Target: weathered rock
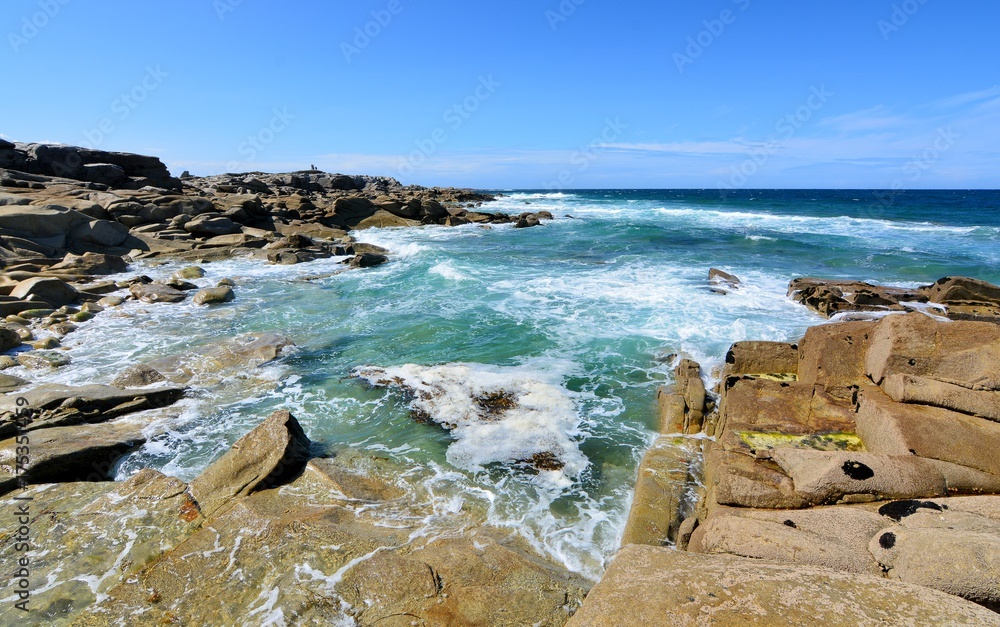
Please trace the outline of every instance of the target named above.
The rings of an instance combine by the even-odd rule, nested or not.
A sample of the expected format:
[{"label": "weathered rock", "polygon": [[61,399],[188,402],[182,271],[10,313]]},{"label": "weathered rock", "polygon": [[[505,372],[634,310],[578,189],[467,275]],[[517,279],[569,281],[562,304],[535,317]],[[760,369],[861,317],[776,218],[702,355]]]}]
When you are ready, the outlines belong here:
[{"label": "weathered rock", "polygon": [[63,261],[50,267],[49,271],[67,270],[82,273],[88,275],[103,275],[120,273],[127,271],[127,263],[121,256],[90,252],[86,252],[82,255],[67,254]]},{"label": "weathered rock", "polygon": [[[839,452],[817,451],[789,448],[773,450],[772,459],[792,480],[795,492],[813,505],[833,504],[848,499],[853,502],[945,496],[948,486],[945,477],[931,462],[911,455],[901,456],[882,455],[864,452]],[[1000,476],[994,483],[1000,487]]]},{"label": "weathered rock", "polygon": [[1000,476],[1000,457],[996,453],[1000,448],[1000,424],[979,418],[935,407],[895,403],[877,387],[870,385],[862,389],[856,418],[858,434],[869,451],[889,455],[915,455],[952,463]]},{"label": "weathered rock", "polygon": [[[146,442],[142,430],[146,426],[143,422],[119,421],[100,425],[81,425],[52,428],[30,432],[30,454],[26,465],[18,465],[16,452],[18,445],[17,438],[13,437],[0,442],[0,493],[5,493],[18,487],[19,477],[29,484],[88,481],[107,481],[113,479],[112,470],[116,461],[124,454]],[[20,470],[15,474],[16,466]]]},{"label": "weathered rock", "polygon": [[[690,359],[682,359],[674,370],[676,384],[671,388],[658,390],[661,416],[661,431],[671,433],[680,433],[693,434],[701,431],[706,411],[706,391],[700,372],[700,365]],[[683,415],[677,411],[680,407],[678,399],[669,398],[672,393],[684,398]]]},{"label": "weathered rock", "polygon": [[195,378],[207,377],[209,380],[239,371],[244,373],[280,357],[285,350],[296,345],[289,339],[280,335],[261,333],[251,333],[201,347],[189,353],[153,360],[148,365],[161,373],[171,382],[184,384]]},{"label": "weathered rock", "polygon": [[882,568],[868,550],[868,543],[891,522],[874,512],[862,508],[839,506],[792,511],[739,508],[719,508],[718,513],[695,530],[688,545],[690,551],[701,553],[726,554],[790,564],[828,567],[842,571],[882,576]]},{"label": "weathered rock", "polygon": [[85,245],[94,245],[102,247],[117,247],[125,245],[129,238],[129,232],[128,227],[115,221],[105,220],[93,220],[75,227],[69,234],[69,240]]},{"label": "weathered rock", "polygon": [[[203,521],[187,494],[183,482],[147,468],[123,482],[73,483],[32,486],[16,493],[16,497],[27,498],[31,520],[31,576],[47,583],[32,590],[28,613],[7,602],[0,608],[0,623],[33,626],[67,624],[121,582],[131,578],[165,552],[170,550],[198,528]],[[8,498],[0,503],[9,512],[26,503]],[[13,549],[13,535],[7,534],[2,541],[6,552]],[[132,625],[141,620],[132,617]]]},{"label": "weathered rock", "polygon": [[828,388],[799,381],[785,382],[755,378],[730,378],[725,382],[726,386],[720,406],[720,419],[716,434],[720,437],[728,431],[774,432],[794,435],[854,432],[854,412],[852,391],[846,389]]},{"label": "weathered rock", "polygon": [[953,322],[941,322],[921,314],[909,314],[904,316],[891,316],[879,322],[872,334],[866,357],[866,372],[876,384],[892,374],[904,374],[925,377],[971,389],[982,390],[1000,390],[1000,325],[984,322],[957,321]]},{"label": "weathered rock", "polygon": [[0,352],[5,352],[15,347],[19,346],[22,342],[21,336],[13,329],[6,326],[0,326]]},{"label": "weathered rock", "polygon": [[797,369],[798,380],[805,383],[826,385],[832,387],[844,387],[854,385],[865,379],[865,359],[870,333],[875,329],[875,323],[860,321],[820,325],[811,327],[799,343],[799,361]]},{"label": "weathered rock", "polygon": [[994,608],[1000,608],[1000,520],[958,509],[962,507],[958,499],[937,499],[919,503],[909,515],[901,516],[897,523],[884,529],[870,541],[869,550],[883,568],[888,578],[940,590]]},{"label": "weathered rock", "polygon": [[188,266],[175,271],[170,278],[181,280],[185,280],[201,278],[205,276],[205,272],[204,269],[198,266]]},{"label": "weathered rock", "polygon": [[353,229],[360,230],[370,228],[403,227],[417,226],[421,224],[419,220],[407,219],[381,209],[379,209],[373,214],[357,223]]},{"label": "weathered rock", "polygon": [[209,519],[221,508],[234,499],[248,494],[257,489],[264,489],[277,486],[300,473],[309,457],[310,442],[296,419],[288,411],[276,411],[260,425],[234,443],[230,451],[217,460],[190,484],[190,489],[203,515]]},{"label": "weathered rock", "polygon": [[122,296],[114,295],[108,295],[98,300],[98,304],[104,307],[115,307],[119,306],[125,302],[125,300]]},{"label": "weathered rock", "polygon": [[122,388],[143,387],[162,382],[168,381],[163,375],[148,365],[139,363],[128,367],[124,370],[111,382],[111,386],[118,388]]},{"label": "weathered rock", "polygon": [[661,545],[676,541],[678,529],[685,512],[687,486],[691,476],[691,466],[700,448],[698,441],[682,437],[660,436],[645,454],[639,467],[633,499],[621,545],[632,544]]},{"label": "weathered rock", "polygon": [[818,567],[784,565],[723,555],[703,555],[650,546],[630,545],[620,551],[600,582],[589,594],[583,606],[567,623],[568,627],[655,625],[744,625],[793,626],[819,624],[834,626],[897,624],[1000,625],[1000,616],[971,602],[934,590],[856,573],[848,573]]},{"label": "weathered rock", "polygon": [[746,341],[733,343],[725,358],[726,364],[723,370],[723,379],[736,375],[765,375],[775,378],[785,379],[797,373],[798,365],[798,347],[793,344],[779,342]]},{"label": "weathered rock", "polygon": [[19,364],[30,370],[47,370],[62,367],[68,365],[71,361],[71,357],[54,352],[37,350],[25,353],[18,353],[17,360]]},{"label": "weathered rock", "polygon": [[950,305],[981,305],[1000,306],[1000,287],[978,279],[963,277],[944,277],[933,284],[919,288],[918,291],[925,296],[932,302]]},{"label": "weathered rock", "polygon": [[741,284],[741,280],[737,276],[715,268],[710,268],[708,275],[709,284],[724,289],[718,290],[724,293],[728,290],[738,289]]},{"label": "weathered rock", "polygon": [[881,386],[884,392],[895,402],[931,405],[994,420],[1000,422],[1000,391],[989,391],[973,390],[960,386],[928,378],[904,374],[893,374],[884,379]]},{"label": "weathered rock", "polygon": [[155,283],[144,284],[140,283],[134,284],[129,288],[130,293],[137,299],[143,302],[150,303],[156,303],[160,302],[171,303],[175,303],[180,302],[186,299],[186,293],[164,284],[153,282]]},{"label": "weathered rock", "polygon": [[[25,430],[71,425],[87,422],[102,422],[127,414],[147,409],[164,407],[177,401],[184,394],[184,388],[164,387],[138,390],[124,389],[101,385],[69,386],[54,384],[43,384],[19,395],[25,399],[32,411],[30,420],[22,423]],[[15,398],[0,398],[0,437],[7,437],[13,434],[15,415],[19,408]]]},{"label": "weathered rock", "polygon": [[12,290],[10,295],[15,298],[22,299],[33,297],[57,307],[69,304],[76,301],[80,295],[77,290],[63,281],[56,278],[37,277],[22,281]]},{"label": "weathered rock", "polygon": [[705,448],[705,485],[707,490],[706,505],[710,516],[715,505],[772,509],[798,509],[809,505],[807,500],[795,492],[793,481],[773,463],[756,460],[746,454],[728,451],[718,442],[709,442]]},{"label": "weathered rock", "polygon": [[4,393],[4,394],[18,390],[26,386],[29,382],[19,377],[5,374],[0,374],[0,393]]},{"label": "weathered rock", "polygon": [[388,261],[388,257],[382,254],[363,252],[349,260],[349,265],[358,268],[367,268],[382,265]]},{"label": "weathered rock", "polygon": [[205,288],[198,291],[193,298],[193,302],[198,305],[215,304],[230,302],[235,299],[235,294],[231,288],[227,287],[217,287],[213,288]]},{"label": "weathered rock", "polygon": [[926,302],[927,298],[917,291],[887,286],[878,286],[863,282],[851,281],[828,280],[812,278],[799,278],[791,281],[788,290],[788,296],[794,300],[827,317],[846,312],[881,311],[902,311],[906,309],[900,302]]},{"label": "weathered rock", "polygon": [[241,233],[241,227],[229,218],[224,216],[215,215],[206,213],[197,216],[191,220],[184,224],[184,229],[190,233],[215,236]]}]

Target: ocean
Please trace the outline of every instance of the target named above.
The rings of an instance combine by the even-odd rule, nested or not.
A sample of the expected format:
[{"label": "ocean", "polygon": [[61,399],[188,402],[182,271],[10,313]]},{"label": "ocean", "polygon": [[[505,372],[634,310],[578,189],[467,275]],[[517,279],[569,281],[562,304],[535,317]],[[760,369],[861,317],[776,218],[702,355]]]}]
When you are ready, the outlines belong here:
[{"label": "ocean", "polygon": [[[503,196],[483,210],[515,213],[548,210],[556,219],[536,228],[462,226],[372,230],[357,232],[357,239],[391,249],[392,261],[378,268],[340,272],[339,258],[286,267],[237,259],[205,265],[204,287],[228,277],[236,281],[236,302],[209,310],[189,303],[152,305],[133,302],[103,313],[63,340],[74,365],[41,378],[61,383],[107,383],[127,365],[183,353],[248,332],[270,332],[288,336],[298,346],[282,359],[261,368],[197,372],[179,413],[149,432],[160,432],[118,465],[120,479],[148,466],[189,481],[274,409],[290,409],[322,454],[352,448],[392,461],[408,497],[433,506],[427,519],[406,522],[428,535],[456,533],[450,514],[462,510],[478,521],[515,529],[546,555],[595,580],[618,544],[628,510],[636,469],[656,425],[655,388],[671,380],[671,355],[683,354],[700,362],[711,380],[731,343],[748,339],[794,341],[823,318],[786,299],[787,283],[794,277],[813,276],[915,286],[949,275],[968,275],[1000,284],[1000,191],[781,191],[603,190],[563,192],[501,190]],[[482,420],[476,399],[501,388],[521,400],[503,421]],[[712,266],[738,275],[743,285],[728,295],[711,292],[706,278]],[[555,451],[564,468],[539,472],[518,461],[542,449]],[[164,278],[186,263],[138,262],[127,274]],[[397,389],[372,387],[373,372],[386,374],[427,393],[412,399]],[[410,410],[446,418],[455,428],[414,420]],[[387,504],[379,511],[387,525],[400,524],[398,510]]]}]

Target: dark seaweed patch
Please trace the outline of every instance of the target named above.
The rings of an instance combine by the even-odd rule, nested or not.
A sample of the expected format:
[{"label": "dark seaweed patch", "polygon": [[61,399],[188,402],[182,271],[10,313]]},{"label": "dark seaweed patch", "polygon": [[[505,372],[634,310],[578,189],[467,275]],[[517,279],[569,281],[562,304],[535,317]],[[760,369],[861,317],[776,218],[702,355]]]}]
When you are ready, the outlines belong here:
[{"label": "dark seaweed patch", "polygon": [[898,522],[903,518],[907,517],[916,513],[919,509],[924,508],[937,511],[944,511],[940,505],[929,501],[905,500],[888,503],[879,508],[878,512],[879,514],[890,518]]},{"label": "dark seaweed patch", "polygon": [[847,476],[855,480],[866,480],[871,478],[874,476],[874,472],[871,468],[864,464],[856,461],[848,461],[843,464],[842,469]]}]

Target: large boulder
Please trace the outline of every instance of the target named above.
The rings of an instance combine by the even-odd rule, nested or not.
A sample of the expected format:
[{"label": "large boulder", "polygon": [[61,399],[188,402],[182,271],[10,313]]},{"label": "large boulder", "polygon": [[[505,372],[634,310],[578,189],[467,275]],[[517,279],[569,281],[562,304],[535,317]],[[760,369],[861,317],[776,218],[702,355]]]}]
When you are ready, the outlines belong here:
[{"label": "large boulder", "polygon": [[688,485],[691,478],[691,467],[701,449],[696,440],[673,436],[660,436],[644,456],[639,468],[633,499],[621,544],[639,544],[662,545],[676,540],[687,498]]},{"label": "large boulder", "polygon": [[9,293],[13,298],[26,299],[33,297],[57,307],[72,303],[79,298],[79,292],[72,286],[57,278],[36,277],[22,281]]},{"label": "large boulder", "polygon": [[184,224],[184,229],[189,232],[198,235],[210,235],[215,236],[241,233],[241,226],[228,217],[219,215],[205,213],[197,216]]},{"label": "large boulder", "polygon": [[925,377],[971,389],[984,390],[1000,390],[1000,325],[984,322],[956,321],[952,322],[936,320],[922,314],[915,313],[901,316],[890,316],[879,322],[872,333],[865,363],[866,372],[876,384],[892,374],[905,374]]},{"label": "large boulder", "polygon": [[797,369],[798,380],[805,383],[826,385],[832,387],[843,387],[855,385],[865,378],[865,366],[864,361],[870,335],[876,323],[860,321],[818,325],[811,327],[799,343],[799,359]]},{"label": "large boulder", "polygon": [[944,277],[933,284],[919,288],[919,292],[925,296],[932,302],[950,305],[983,305],[1000,306],[1000,287],[982,280],[965,277]]},{"label": "large boulder", "polygon": [[895,403],[877,387],[869,385],[861,390],[856,418],[857,431],[868,451],[889,455],[912,455],[944,461],[1000,476],[1000,456],[996,453],[1000,448],[1000,423],[936,407]]},{"label": "large boulder", "polygon": [[255,490],[276,486],[300,473],[309,457],[310,442],[296,419],[288,411],[277,411],[272,414],[260,425],[238,440],[226,454],[215,462],[190,484],[190,489],[204,516],[208,518],[233,499],[246,495]]},{"label": "large boulder", "polygon": [[176,303],[185,300],[187,296],[185,292],[161,283],[154,282],[149,284],[137,283],[132,285],[129,289],[130,293],[137,299],[143,302],[150,303],[157,303],[161,302],[170,303]]},{"label": "large boulder", "polygon": [[227,286],[222,287],[204,288],[198,291],[193,298],[193,302],[198,305],[219,304],[229,302],[235,299],[235,294],[233,290]]},{"label": "large boulder", "polygon": [[723,379],[736,375],[762,375],[784,379],[796,374],[798,365],[798,345],[780,342],[745,341],[734,343],[727,353],[725,360],[726,364],[723,370]]},{"label": "large boulder", "polygon": [[0,230],[2,234],[20,238],[46,240],[52,238],[63,238],[79,226],[89,223],[91,219],[84,214],[56,205],[35,206],[31,205],[0,206]]},{"label": "large boulder", "polygon": [[404,218],[387,211],[380,209],[373,214],[357,223],[354,227],[355,230],[361,230],[369,228],[404,227],[416,226],[420,225],[420,221]]},{"label": "large boulder", "polygon": [[95,220],[78,226],[71,231],[69,235],[70,240],[82,245],[95,245],[105,247],[116,247],[124,245],[129,237],[129,229],[124,225],[114,221],[104,220]]}]

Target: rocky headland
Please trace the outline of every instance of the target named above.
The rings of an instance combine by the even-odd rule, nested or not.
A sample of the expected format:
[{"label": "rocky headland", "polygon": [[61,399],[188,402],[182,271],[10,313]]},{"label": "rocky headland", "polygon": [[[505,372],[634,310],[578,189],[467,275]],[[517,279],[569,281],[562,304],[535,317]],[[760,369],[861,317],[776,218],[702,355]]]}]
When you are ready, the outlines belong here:
[{"label": "rocky headland", "polygon": [[[660,433],[641,463],[622,547],[597,585],[542,555],[515,530],[489,526],[475,510],[441,512],[390,457],[317,447],[292,414],[280,410],[263,419],[196,477],[186,482],[149,468],[112,482],[115,462],[147,441],[197,383],[239,373],[239,385],[256,386],[256,370],[282,357],[294,342],[281,334],[249,333],[112,374],[105,383],[80,386],[34,384],[22,374],[71,367],[59,339],[126,300],[173,303],[188,299],[215,308],[239,298],[239,286],[228,280],[200,289],[201,264],[237,256],[282,265],[340,256],[351,273],[392,260],[392,252],[356,242],[351,233],[370,227],[512,223],[519,228],[536,226],[552,215],[488,213],[480,207],[492,197],[468,190],[404,186],[389,178],[306,172],[174,178],[157,158],[61,146],[0,143],[0,368],[0,501],[19,523],[0,529],[8,585],[0,623],[29,625],[300,624],[435,625],[654,625],[667,624],[1000,625],[1000,336],[1000,287],[957,276],[915,290],[809,278],[792,280],[788,296],[833,321],[813,327],[797,343],[741,342],[732,346],[720,371],[709,374],[684,355],[676,359],[673,384],[658,390]],[[178,259],[191,264],[160,282],[141,275],[120,279],[135,260]],[[500,419],[519,402],[516,392],[502,391],[475,398],[483,421]],[[742,285],[736,276],[712,269],[708,287],[722,298]],[[541,454],[518,461],[541,471],[558,469],[558,459]],[[374,385],[407,386],[383,373],[369,373]],[[18,365],[21,377],[1,372]]]},{"label": "rocky headland", "polygon": [[[683,358],[675,367],[675,383],[658,390],[661,433],[641,463],[636,490],[620,552],[569,625],[683,624],[838,625],[1000,625],[1000,513],[1000,287],[970,278],[949,277],[915,290],[853,282],[798,278],[790,283],[788,296],[824,315],[843,321],[812,327],[798,343],[744,341],[731,346],[721,372],[703,373],[698,364]],[[706,380],[720,381],[714,390],[706,390]]]}]

